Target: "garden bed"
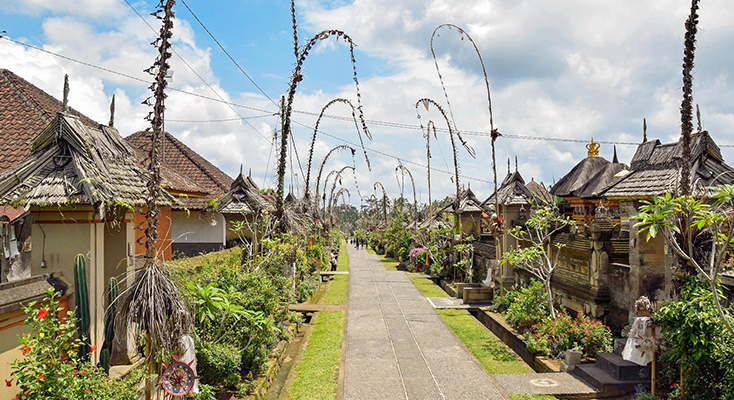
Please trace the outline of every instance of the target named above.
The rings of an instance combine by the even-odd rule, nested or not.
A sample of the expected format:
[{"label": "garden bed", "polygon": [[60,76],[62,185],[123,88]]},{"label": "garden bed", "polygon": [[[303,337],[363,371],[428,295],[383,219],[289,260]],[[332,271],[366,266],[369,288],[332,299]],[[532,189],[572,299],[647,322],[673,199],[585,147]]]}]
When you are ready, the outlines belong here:
[{"label": "garden bed", "polygon": [[559,372],[561,361],[538,355],[532,353],[527,349],[524,338],[516,330],[509,326],[502,315],[484,309],[480,309],[471,312],[475,317],[506,344],[538,373],[549,372]]}]

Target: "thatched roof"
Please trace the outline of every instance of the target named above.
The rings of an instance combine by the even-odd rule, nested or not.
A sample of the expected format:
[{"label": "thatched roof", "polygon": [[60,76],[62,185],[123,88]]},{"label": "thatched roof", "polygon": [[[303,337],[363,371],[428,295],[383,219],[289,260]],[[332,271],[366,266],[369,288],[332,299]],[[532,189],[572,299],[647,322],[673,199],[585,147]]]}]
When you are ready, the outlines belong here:
[{"label": "thatched roof", "polygon": [[[513,205],[526,205],[530,204],[531,200],[535,198],[535,194],[526,186],[524,180],[519,172],[517,170],[514,172],[509,172],[502,182],[500,187],[497,190],[498,196],[497,201],[498,203],[506,206]],[[492,193],[482,204],[485,209],[493,208],[495,203],[495,193]]]},{"label": "thatched roof", "polygon": [[253,214],[265,210],[270,212],[274,210],[273,204],[261,193],[255,183],[249,175],[245,177],[240,170],[239,174],[233,182],[229,191],[220,197],[214,210],[223,214]]},{"label": "thatched roof", "polygon": [[[95,127],[86,126],[79,118],[60,112],[33,142],[31,153],[15,166],[0,174],[0,204],[5,205],[12,203],[39,206],[77,204],[125,203],[132,205],[143,204],[146,192],[146,173],[139,167],[133,150],[120,136],[115,128],[99,125]],[[174,200],[167,195],[161,199],[162,204],[170,204]]]},{"label": "thatched roof", "polygon": [[605,169],[610,162],[603,157],[587,157],[577,164],[569,173],[564,176],[550,189],[550,193],[559,197],[565,197],[578,196],[577,192],[586,185],[599,173]]},{"label": "thatched roof", "polygon": [[605,189],[615,182],[615,175],[621,171],[627,169],[627,165],[620,163],[610,163],[606,165],[585,184],[575,191],[574,190],[574,195],[580,198],[586,199],[598,197],[598,193]]},{"label": "thatched roof", "polygon": [[[62,102],[7,69],[0,69],[0,122],[0,172],[14,166],[30,153],[32,145],[38,133],[51,123],[57,113],[62,111]],[[96,128],[99,124],[70,107],[67,114],[76,116],[83,125]],[[60,94],[63,88],[60,80],[58,88]]]},{"label": "thatched roof", "polygon": [[[482,207],[482,203],[476,196],[473,192],[469,186],[467,189],[460,192],[459,203],[459,207],[458,209],[460,213],[481,212],[485,211]],[[438,211],[439,214],[445,212],[454,212],[455,204],[452,200],[452,202],[443,208]]]},{"label": "thatched roof", "polygon": [[[170,133],[165,131],[163,147],[163,156],[161,173],[165,187],[170,193],[189,195],[179,197],[180,206],[173,208],[185,208],[191,210],[200,210],[206,208],[210,200],[217,199],[224,195],[232,187],[233,179],[210,162],[183,143]],[[149,135],[141,131],[124,138],[128,143],[137,150],[138,158],[143,160],[149,152],[151,143]]]},{"label": "thatched roof", "polygon": [[[682,141],[662,145],[658,139],[640,144],[631,162],[631,172],[601,192],[601,196],[609,198],[646,198],[667,193],[674,193],[678,190],[683,162],[682,153]],[[691,141],[691,179],[694,196],[707,196],[707,187],[734,182],[734,169],[725,163],[720,150],[706,130],[693,135]]]}]

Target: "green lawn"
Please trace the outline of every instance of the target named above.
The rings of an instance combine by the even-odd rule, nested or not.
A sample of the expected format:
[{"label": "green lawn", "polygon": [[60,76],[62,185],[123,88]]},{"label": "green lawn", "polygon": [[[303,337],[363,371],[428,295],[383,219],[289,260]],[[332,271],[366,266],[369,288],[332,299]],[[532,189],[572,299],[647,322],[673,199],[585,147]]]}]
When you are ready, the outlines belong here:
[{"label": "green lawn", "polygon": [[557,398],[553,396],[549,395],[540,395],[520,394],[511,394],[510,397],[514,400],[557,400]]},{"label": "green lawn", "polygon": [[348,275],[335,275],[328,285],[328,288],[324,297],[323,298],[323,304],[334,305],[341,305],[346,304],[347,296],[348,279]]},{"label": "green lawn", "polygon": [[337,376],[341,360],[341,343],[343,338],[344,322],[344,311],[320,311],[315,318],[314,326],[309,339],[306,351],[301,361],[295,368],[295,378],[292,385],[288,390],[288,398],[297,399],[305,399],[324,400],[337,398]]},{"label": "green lawn", "polygon": [[410,278],[419,290],[427,297],[450,297],[440,287],[436,285],[430,280],[426,278]]},{"label": "green lawn", "polygon": [[[480,362],[490,374],[527,373],[533,372],[526,363],[517,359],[513,353],[495,336],[485,327],[465,310],[451,309],[441,309],[436,310],[472,353]],[[546,398],[537,398],[541,400]]]},{"label": "green lawn", "polygon": [[345,242],[342,242],[340,247],[338,260],[336,261],[338,262],[337,271],[349,271],[348,256]]}]

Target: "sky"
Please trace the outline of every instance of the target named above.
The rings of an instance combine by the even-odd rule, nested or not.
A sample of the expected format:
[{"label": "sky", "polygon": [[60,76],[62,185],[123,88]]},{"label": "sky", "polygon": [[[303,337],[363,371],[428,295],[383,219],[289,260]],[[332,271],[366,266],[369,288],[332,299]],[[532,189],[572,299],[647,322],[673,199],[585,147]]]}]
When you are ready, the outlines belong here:
[{"label": "sky", "polygon": [[[420,126],[432,120],[439,129],[437,138],[431,138],[431,195],[436,200],[455,193],[453,155],[446,122],[435,106],[415,108],[417,100],[429,97],[447,111],[453,125],[476,152],[476,159],[456,143],[461,186],[469,185],[481,200],[494,190],[487,92],[479,59],[470,41],[457,31],[438,26],[451,23],[464,29],[477,45],[489,79],[494,125],[503,135],[496,143],[498,181],[506,175],[508,159],[516,158],[523,178],[552,185],[587,155],[587,141],[615,142],[620,162],[628,164],[642,136],[642,120],[647,118],[647,137],[667,143],[677,141],[680,134],[681,69],[685,21],[690,9],[690,1],[652,0],[645,1],[531,0],[296,0],[299,47],[324,29],[342,30],[353,40],[361,103],[373,140],[363,138],[371,168],[359,148],[353,161],[348,151],[330,158],[324,172],[356,163],[356,175],[346,174],[340,183],[350,191],[352,204],[373,193],[374,182],[382,182],[390,197],[411,196],[410,177],[395,172],[400,162],[412,172],[419,201],[427,202],[426,145]],[[234,178],[242,166],[263,187],[275,187],[276,149],[271,138],[280,125],[278,113],[280,97],[287,92],[295,61],[289,0],[185,0],[193,15],[180,0],[174,8],[172,79],[166,102],[166,130]],[[8,32],[0,42],[0,64],[60,99],[64,74],[70,75],[70,105],[96,121],[107,123],[111,96],[116,96],[115,125],[123,137],[146,128],[149,107],[141,104],[150,94],[147,82],[153,77],[142,71],[151,66],[157,54],[152,45],[161,23],[150,15],[157,1],[115,0],[3,0],[0,6],[0,29]],[[730,77],[734,63],[734,2],[713,0],[701,4],[694,75],[694,102],[700,105],[702,124],[721,147],[726,161],[734,162],[734,78]],[[357,105],[357,95],[347,42],[330,38],[319,42],[307,56],[293,104],[293,135],[296,151],[290,149],[286,187],[303,194],[310,140],[319,113],[330,100],[343,97]],[[331,105],[326,114],[346,118],[321,120],[311,168],[314,176],[326,153],[337,144],[360,144],[348,105]],[[614,145],[603,142],[599,154],[611,161]],[[212,36],[225,48],[235,62],[219,47]]]}]

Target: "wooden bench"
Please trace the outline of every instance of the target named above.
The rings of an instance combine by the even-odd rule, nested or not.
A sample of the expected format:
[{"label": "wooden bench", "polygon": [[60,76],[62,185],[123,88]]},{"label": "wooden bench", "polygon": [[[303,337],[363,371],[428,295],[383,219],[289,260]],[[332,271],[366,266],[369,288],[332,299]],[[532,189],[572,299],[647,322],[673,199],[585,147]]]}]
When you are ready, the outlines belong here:
[{"label": "wooden bench", "polygon": [[336,275],[347,275],[350,273],[347,271],[320,271],[319,274],[321,278],[322,282],[323,282],[329,279],[329,277]]},{"label": "wooden bench", "polygon": [[346,305],[336,305],[318,304],[300,303],[298,304],[290,304],[288,307],[289,311],[299,312],[304,314],[316,312],[320,311],[335,310],[346,310]]}]

